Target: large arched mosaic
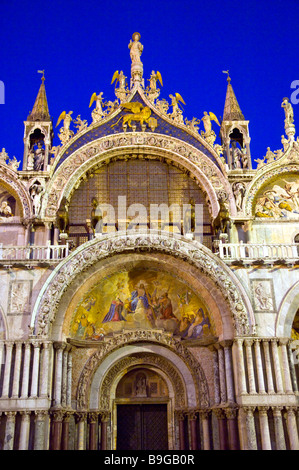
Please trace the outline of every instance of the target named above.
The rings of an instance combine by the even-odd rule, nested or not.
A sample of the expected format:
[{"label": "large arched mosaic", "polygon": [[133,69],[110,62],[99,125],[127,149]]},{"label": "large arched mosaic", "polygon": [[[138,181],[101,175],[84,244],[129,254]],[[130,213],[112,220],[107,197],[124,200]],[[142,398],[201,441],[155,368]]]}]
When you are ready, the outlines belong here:
[{"label": "large arched mosaic", "polygon": [[[51,333],[51,326],[54,321],[58,306],[67,288],[81,273],[100,260],[122,253],[129,253],[141,251],[145,251],[166,253],[176,258],[183,259],[211,278],[222,294],[230,309],[235,330],[237,335],[247,335],[254,332],[254,317],[251,305],[246,293],[237,278],[227,266],[201,244],[195,243],[178,236],[168,237],[164,235],[126,234],[115,236],[106,236],[101,239],[95,239],[78,248],[65,260],[58,265],[48,279],[41,291],[35,305],[31,324],[37,336],[46,337]],[[198,303],[197,308],[201,308]]]}]

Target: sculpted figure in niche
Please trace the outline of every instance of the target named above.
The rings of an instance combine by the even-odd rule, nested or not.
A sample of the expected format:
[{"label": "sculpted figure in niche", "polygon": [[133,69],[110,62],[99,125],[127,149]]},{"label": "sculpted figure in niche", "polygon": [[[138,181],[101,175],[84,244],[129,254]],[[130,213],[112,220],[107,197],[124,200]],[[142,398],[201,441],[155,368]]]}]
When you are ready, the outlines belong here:
[{"label": "sculpted figure in niche", "polygon": [[43,169],[44,161],[45,150],[44,150],[42,142],[38,142],[37,147],[34,152],[34,170],[36,171],[40,171]]},{"label": "sculpted figure in niche", "polygon": [[236,182],[233,186],[233,191],[235,199],[237,209],[240,211],[242,210],[242,205],[245,192],[245,188],[244,183],[240,182]]}]

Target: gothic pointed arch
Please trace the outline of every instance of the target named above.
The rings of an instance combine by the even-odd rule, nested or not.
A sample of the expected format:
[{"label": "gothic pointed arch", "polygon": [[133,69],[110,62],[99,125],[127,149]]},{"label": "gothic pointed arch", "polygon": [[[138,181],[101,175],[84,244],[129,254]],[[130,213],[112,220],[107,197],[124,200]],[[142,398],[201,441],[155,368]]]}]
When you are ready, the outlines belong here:
[{"label": "gothic pointed arch", "polygon": [[28,193],[25,188],[21,183],[15,171],[14,171],[8,167],[0,164],[0,182],[15,199],[19,207],[21,217],[28,220],[32,215],[32,204]]}]

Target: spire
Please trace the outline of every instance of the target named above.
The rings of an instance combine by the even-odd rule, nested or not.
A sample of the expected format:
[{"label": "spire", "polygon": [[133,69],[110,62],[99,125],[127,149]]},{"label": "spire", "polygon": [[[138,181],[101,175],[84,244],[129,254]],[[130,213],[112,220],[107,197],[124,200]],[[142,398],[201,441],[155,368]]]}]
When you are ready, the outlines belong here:
[{"label": "spire", "polygon": [[223,121],[244,121],[245,119],[242,113],[231,84],[231,79],[229,76],[228,70],[223,72],[228,74],[227,82],[228,82],[225,102],[223,116]]},{"label": "spire", "polygon": [[48,106],[44,81],[45,81],[44,72],[39,70],[38,73],[42,73],[41,83],[40,88],[38,93],[32,110],[27,119],[29,121],[48,121],[52,120],[50,118]]}]

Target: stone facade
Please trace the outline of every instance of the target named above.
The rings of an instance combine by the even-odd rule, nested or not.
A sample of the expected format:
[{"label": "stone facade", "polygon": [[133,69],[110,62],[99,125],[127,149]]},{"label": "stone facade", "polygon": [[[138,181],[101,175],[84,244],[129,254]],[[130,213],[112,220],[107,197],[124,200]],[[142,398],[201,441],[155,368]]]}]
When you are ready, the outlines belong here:
[{"label": "stone facade", "polygon": [[[167,428],[160,438],[170,450],[250,449],[275,450],[298,450],[299,236],[299,147],[291,105],[286,98],[281,102],[285,117],[282,148],[273,152],[269,149],[253,170],[250,148],[249,122],[245,120],[233,90],[229,75],[222,122],[212,113],[204,112],[202,119],[186,120],[180,106],[185,100],[177,93],[170,96],[171,102],[160,98],[161,73],[153,71],[146,87],[144,82],[140,33],[134,33],[130,46],[131,76],[129,86],[122,71],[114,74],[116,100],[103,102],[102,93],[91,96],[91,123],[64,111],[58,119],[60,145],[53,146],[53,132],[45,90],[44,76],[32,111],[25,122],[23,168],[2,149],[0,157],[0,448],[4,450],[117,449],[122,445],[123,425],[119,419],[121,406],[162,406]],[[155,220],[147,211],[160,203],[175,208],[181,214]],[[149,427],[145,430],[152,439],[139,445],[144,449],[160,450],[154,438],[157,429]],[[220,126],[221,145],[216,142],[215,126]],[[135,439],[138,433],[127,428]]]}]

